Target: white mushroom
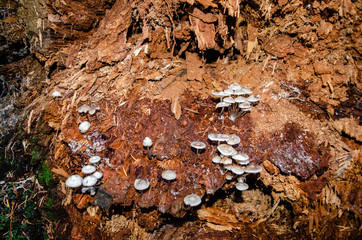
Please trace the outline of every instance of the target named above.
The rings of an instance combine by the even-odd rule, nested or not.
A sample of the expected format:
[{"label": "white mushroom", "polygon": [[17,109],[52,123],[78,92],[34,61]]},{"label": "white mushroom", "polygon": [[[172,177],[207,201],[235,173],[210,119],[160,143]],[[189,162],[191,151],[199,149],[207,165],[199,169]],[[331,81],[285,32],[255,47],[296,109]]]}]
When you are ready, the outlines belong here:
[{"label": "white mushroom", "polygon": [[242,175],[244,172],[243,167],[242,167],[238,165],[233,164],[231,168],[231,170],[234,174],[238,175]]},{"label": "white mushroom", "polygon": [[162,178],[168,181],[170,181],[175,180],[177,175],[175,171],[170,170],[166,170],[162,172]]},{"label": "white mushroom", "polygon": [[203,142],[198,141],[194,141],[192,142],[191,143],[191,147],[195,148],[197,152],[197,156],[198,154],[200,149],[201,150],[206,148],[206,144]]},{"label": "white mushroom", "polygon": [[66,185],[67,186],[72,188],[76,188],[82,185],[83,178],[81,176],[77,175],[73,175],[71,176],[67,179],[65,183]]},{"label": "white mushroom", "polygon": [[246,87],[243,87],[242,89],[245,93],[246,94],[250,95],[251,93],[252,95],[253,91]]},{"label": "white mushroom", "polygon": [[92,174],[92,175],[98,179],[100,179],[104,176],[103,175],[101,172],[97,171]]},{"label": "white mushroom", "polygon": [[244,102],[239,104],[239,108],[243,110],[244,109],[248,109],[249,111],[251,106],[249,102]]},{"label": "white mushroom", "polygon": [[94,187],[92,186],[90,187],[82,187],[81,191],[82,191],[83,194],[89,191],[92,196],[95,195],[96,192]]},{"label": "white mushroom", "polygon": [[217,141],[218,143],[222,141],[228,141],[230,139],[229,135],[225,134],[211,133],[212,134],[208,134],[208,136],[209,140],[213,141]]},{"label": "white mushroom", "polygon": [[84,178],[82,184],[84,185],[82,186],[89,187],[94,186],[97,182],[98,180],[95,176],[91,175],[89,176],[88,176]]},{"label": "white mushroom", "polygon": [[147,148],[147,154],[149,159],[151,159],[152,155],[151,157],[150,147],[151,147],[153,143],[151,139],[149,137],[145,137],[143,141],[143,146]]},{"label": "white mushroom", "polygon": [[228,141],[227,140],[227,144],[231,145],[235,145],[239,144],[241,140],[240,141],[240,137],[237,136],[233,134],[228,137],[230,137]]},{"label": "white mushroom", "polygon": [[231,83],[228,88],[233,90],[234,91],[240,90],[243,88],[239,85],[241,84],[235,83]]},{"label": "white mushroom", "polygon": [[228,172],[228,173],[225,174],[225,176],[226,180],[231,181],[233,179],[233,175],[232,174]]},{"label": "white mushroom", "polygon": [[81,113],[86,113],[90,111],[91,109],[91,107],[85,104],[84,104],[78,108],[78,112]]},{"label": "white mushroom", "polygon": [[81,133],[85,133],[89,130],[91,125],[88,121],[83,121],[85,122],[81,122],[79,126],[79,129]]},{"label": "white mushroom", "polygon": [[59,91],[55,91],[52,93],[52,97],[57,98],[58,98],[62,97],[62,95]]},{"label": "white mushroom", "polygon": [[223,103],[224,102],[228,104],[232,104],[235,103],[235,99],[231,97],[227,97],[223,99]]},{"label": "white mushroom", "polygon": [[262,167],[259,165],[251,164],[247,166],[246,166],[244,170],[247,173],[254,173],[254,174],[258,173],[262,171]]},{"label": "white mushroom", "polygon": [[252,103],[256,103],[256,102],[260,101],[260,96],[250,95],[247,99],[248,102]]},{"label": "white mushroom", "polygon": [[247,190],[249,188],[248,184],[247,184],[243,182],[239,182],[235,183],[235,186],[237,190],[242,191]]},{"label": "white mushroom", "polygon": [[184,199],[185,206],[186,205],[188,205],[192,207],[197,206],[201,203],[201,197],[197,196],[199,195],[193,194],[189,194],[191,195],[187,195]]},{"label": "white mushroom", "polygon": [[90,174],[96,171],[96,168],[94,166],[90,165],[86,165],[82,167],[82,172],[85,174]]},{"label": "white mushroom", "polygon": [[212,162],[217,164],[218,163],[222,162],[221,161],[221,157],[219,156],[215,156],[212,158]]},{"label": "white mushroom", "polygon": [[134,183],[134,186],[136,190],[141,191],[146,190],[149,186],[149,181],[146,179],[136,179]]},{"label": "white mushroom", "polygon": [[146,147],[151,147],[153,143],[151,139],[149,137],[145,137],[143,141],[143,146]]},{"label": "white mushroom", "polygon": [[220,163],[224,165],[227,165],[232,164],[232,159],[229,158],[224,156],[221,160]]},{"label": "white mushroom", "polygon": [[235,160],[238,161],[245,161],[249,160],[249,158],[247,154],[243,153],[239,153],[231,157]]},{"label": "white mushroom", "polygon": [[92,164],[98,163],[101,159],[101,157],[99,156],[92,156],[91,158],[90,156],[89,162]]},{"label": "white mushroom", "polygon": [[225,144],[221,144],[217,146],[218,151],[223,155],[226,156],[230,156],[236,151],[232,146]]}]

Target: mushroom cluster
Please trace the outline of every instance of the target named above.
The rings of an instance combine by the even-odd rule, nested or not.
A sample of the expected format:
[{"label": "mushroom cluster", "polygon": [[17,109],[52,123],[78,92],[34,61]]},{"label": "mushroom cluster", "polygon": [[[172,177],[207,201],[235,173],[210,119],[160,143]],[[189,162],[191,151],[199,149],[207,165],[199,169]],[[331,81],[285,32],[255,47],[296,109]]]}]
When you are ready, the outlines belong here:
[{"label": "mushroom cluster", "polygon": [[97,170],[96,165],[100,162],[101,158],[98,156],[91,156],[89,160],[89,164],[83,166],[81,171],[82,173],[85,177],[84,178],[81,176],[77,174],[71,176],[67,179],[65,183],[67,187],[73,188],[77,188],[81,186],[83,186],[81,190],[83,194],[84,193],[90,192],[91,195],[94,195],[96,192],[95,186],[96,188],[97,183],[103,176],[103,174]]},{"label": "mushroom cluster", "polygon": [[231,83],[228,88],[223,91],[219,92],[212,92],[212,95],[220,98],[220,102],[216,106],[216,108],[221,108],[220,112],[219,119],[223,119],[225,110],[227,108],[229,119],[233,121],[244,115],[251,110],[251,106],[256,105],[260,99],[260,96],[252,95],[253,91],[246,87],[242,87],[237,83]]},{"label": "mushroom cluster", "polygon": [[[240,143],[240,138],[234,134],[230,135],[224,134],[212,133],[207,136],[211,142],[217,142],[217,149],[220,155],[216,155],[212,157],[212,162],[216,164],[221,164],[226,171],[225,178],[230,181],[236,178],[238,182],[234,184],[237,190],[242,191],[248,189],[248,186],[245,182],[247,174],[254,174],[258,173],[262,170],[261,166],[254,164],[250,164],[249,156],[245,153],[239,152],[233,147]],[[227,143],[220,143],[225,142]]]}]

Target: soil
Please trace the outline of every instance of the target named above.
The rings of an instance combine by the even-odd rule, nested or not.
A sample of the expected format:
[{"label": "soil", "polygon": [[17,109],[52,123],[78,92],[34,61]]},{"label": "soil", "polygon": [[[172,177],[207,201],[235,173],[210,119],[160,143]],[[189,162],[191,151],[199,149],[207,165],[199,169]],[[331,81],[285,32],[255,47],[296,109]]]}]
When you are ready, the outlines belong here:
[{"label": "soil", "polygon": [[[43,197],[56,196],[54,211],[62,212],[60,221],[43,220],[49,238],[60,236],[73,239],[358,239],[361,235],[362,192],[361,187],[362,154],[361,49],[361,3],[357,1],[299,1],[237,0],[215,1],[207,0],[127,1],[123,0],[79,1],[57,1],[36,0],[9,4],[2,0],[2,33],[0,41],[3,50],[0,68],[1,143],[6,154],[12,145],[25,155],[35,148],[26,148],[27,139],[37,136],[37,144],[53,174],[54,184]],[[246,179],[249,189],[241,192],[235,189],[236,178],[227,181],[224,167],[211,161],[219,144],[208,139],[210,133],[236,134],[242,140],[233,148],[248,155],[251,163],[263,167],[260,173],[247,175]],[[261,100],[244,115],[234,121],[230,120],[231,111],[223,113],[214,106],[220,101],[211,94],[226,89],[233,82],[252,90]],[[70,175],[79,174],[92,155],[103,159],[95,166],[104,175],[97,184],[95,195],[66,187],[65,182]],[[32,172],[25,164],[11,176],[9,166],[0,172],[5,184]],[[196,193],[203,201],[194,208],[184,204],[184,196]],[[148,179],[150,187],[140,192],[134,188],[135,179]],[[165,181],[160,174],[169,168],[178,174],[174,181]],[[205,141],[206,148],[199,151],[189,146],[192,141]],[[90,130],[81,133],[79,123],[90,121]],[[83,104],[94,108],[94,114],[78,111]],[[144,137],[151,137],[153,144],[149,149],[143,146]],[[20,125],[25,134],[10,137]],[[56,90],[61,97],[52,96]],[[38,198],[39,208],[43,198]]]}]

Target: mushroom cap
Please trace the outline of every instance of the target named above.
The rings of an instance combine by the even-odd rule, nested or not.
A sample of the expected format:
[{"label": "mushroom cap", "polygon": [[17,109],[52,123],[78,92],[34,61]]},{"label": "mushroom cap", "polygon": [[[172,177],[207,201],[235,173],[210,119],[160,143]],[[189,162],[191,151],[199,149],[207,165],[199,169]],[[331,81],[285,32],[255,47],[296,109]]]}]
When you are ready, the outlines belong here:
[{"label": "mushroom cap", "polygon": [[82,184],[84,185],[82,186],[89,187],[93,186],[97,183],[98,179],[95,176],[91,175],[88,176],[84,178]]},{"label": "mushroom cap", "polygon": [[152,140],[148,137],[145,137],[143,141],[143,146],[146,147],[151,147],[153,143],[152,144]]},{"label": "mushroom cap", "polygon": [[228,88],[233,90],[234,91],[242,89],[243,88],[239,85],[241,84],[235,83],[231,83]]},{"label": "mushroom cap", "polygon": [[67,179],[65,183],[66,185],[67,186],[72,188],[76,188],[81,186],[82,184],[83,178],[81,176],[77,175],[73,175],[71,176]]},{"label": "mushroom cap", "polygon": [[228,136],[230,135],[224,134],[212,133],[208,135],[208,138],[212,141],[228,141],[230,137]]},{"label": "mushroom cap", "polygon": [[90,174],[96,171],[96,168],[94,166],[90,165],[86,165],[82,167],[82,172],[85,174]]},{"label": "mushroom cap", "polygon": [[230,97],[225,97],[223,100],[223,102],[230,104],[231,104],[235,103],[235,99],[233,97],[229,96]]},{"label": "mushroom cap", "polygon": [[230,137],[228,141],[227,140],[227,144],[231,145],[235,145],[240,143],[241,139],[240,141],[240,137],[237,136],[233,134],[228,137]]},{"label": "mushroom cap", "polygon": [[239,182],[235,183],[235,186],[237,190],[242,191],[247,190],[249,188],[248,184],[247,184],[243,182]]},{"label": "mushroom cap", "polygon": [[92,174],[92,175],[98,179],[100,179],[104,176],[103,175],[101,172],[97,171]]},{"label": "mushroom cap", "polygon": [[239,153],[231,157],[235,160],[238,161],[245,161],[249,160],[249,156],[247,154],[243,153]]},{"label": "mushroom cap", "polygon": [[232,167],[232,164],[226,164],[225,166],[224,164],[224,169],[230,171],[231,171]]},{"label": "mushroom cap", "polygon": [[198,141],[195,141],[191,142],[191,147],[192,147],[196,149],[204,149],[206,148],[206,144],[204,142]]},{"label": "mushroom cap", "polygon": [[223,97],[228,96],[231,94],[226,94],[226,93],[222,91],[220,92],[212,92],[211,94],[217,97]]},{"label": "mushroom cap", "polygon": [[215,163],[220,163],[221,161],[221,157],[219,156],[215,156],[212,158],[212,162]]},{"label": "mushroom cap", "polygon": [[229,97],[231,95],[234,93],[234,90],[230,89],[226,89],[223,91],[226,95],[227,93]]},{"label": "mushroom cap", "polygon": [[86,113],[91,110],[91,107],[85,104],[84,104],[78,108],[78,112],[81,113]]},{"label": "mushroom cap", "polygon": [[258,173],[262,171],[262,167],[259,165],[253,164],[249,164],[251,165],[246,166],[244,170],[247,173],[254,173],[254,174]]},{"label": "mushroom cap", "polygon": [[199,205],[201,202],[201,197],[195,194],[189,194],[191,195],[187,195],[184,199],[185,206],[186,205],[188,205],[192,207]]},{"label": "mushroom cap", "polygon": [[86,121],[85,121],[81,123],[80,122],[79,129],[81,133],[85,133],[89,130],[91,125],[90,122]]},{"label": "mushroom cap", "polygon": [[217,148],[222,155],[227,156],[231,156],[236,150],[231,146],[227,144],[221,144],[217,146]]},{"label": "mushroom cap", "polygon": [[216,108],[226,107],[230,106],[230,104],[225,102],[219,102],[216,106]]},{"label": "mushroom cap", "polygon": [[233,179],[233,175],[232,174],[228,172],[228,173],[225,174],[226,181],[227,180],[229,181]]},{"label": "mushroom cap", "polygon": [[246,92],[242,89],[238,89],[240,90],[235,90],[233,94],[236,95],[240,96],[241,95],[245,95],[248,93],[244,93]]},{"label": "mushroom cap", "polygon": [[247,99],[248,102],[254,103],[260,101],[260,96],[250,95]]},{"label": "mushroom cap", "polygon": [[243,167],[242,167],[238,165],[233,164],[231,168],[231,170],[234,174],[238,175],[242,175],[244,172],[244,171]]},{"label": "mushroom cap", "polygon": [[244,109],[250,109],[251,106],[249,102],[244,102],[239,104],[239,108]]},{"label": "mushroom cap", "polygon": [[223,157],[220,162],[222,164],[227,165],[232,164],[232,159],[231,159],[227,157]]},{"label": "mushroom cap", "polygon": [[235,98],[235,102],[238,103],[243,103],[248,102],[247,98],[239,96]]},{"label": "mushroom cap", "polygon": [[238,183],[239,182],[245,182],[246,180],[246,176],[244,175],[240,176],[237,178]]},{"label": "mushroom cap", "polygon": [[251,162],[249,160],[245,160],[243,161],[238,161],[236,162],[240,165],[247,165]]},{"label": "mushroom cap", "polygon": [[252,95],[253,91],[246,87],[243,87],[242,89],[245,93],[246,94],[250,95],[251,93]]},{"label": "mushroom cap", "polygon": [[172,170],[166,170],[162,172],[162,178],[166,180],[175,180],[177,176],[176,172]]},{"label": "mushroom cap", "polygon": [[52,93],[52,97],[61,97],[62,95],[59,91],[55,91]]},{"label": "mushroom cap", "polygon": [[146,179],[136,179],[134,183],[134,186],[136,190],[142,191],[148,188],[149,186],[149,181]]},{"label": "mushroom cap", "polygon": [[99,156],[92,156],[91,158],[90,156],[89,162],[92,164],[98,163],[101,159],[101,157]]}]

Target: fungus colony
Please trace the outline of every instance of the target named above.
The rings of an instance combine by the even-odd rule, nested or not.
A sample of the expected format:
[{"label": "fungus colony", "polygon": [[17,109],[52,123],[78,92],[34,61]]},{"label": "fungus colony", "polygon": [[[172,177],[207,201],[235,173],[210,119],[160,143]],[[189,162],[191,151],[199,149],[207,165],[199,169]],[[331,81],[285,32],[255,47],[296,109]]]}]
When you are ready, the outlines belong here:
[{"label": "fungus colony", "polygon": [[[238,146],[241,140],[237,135],[231,134],[231,135],[216,133],[208,134],[209,143],[217,145],[216,149],[220,154],[214,154],[211,160],[213,164],[218,164],[221,173],[227,181],[236,181],[234,185],[237,190],[242,191],[248,189],[248,185],[245,181],[248,174],[254,174],[258,173],[263,169],[258,165],[250,164],[249,158],[247,154],[237,151],[234,147]],[[242,116],[256,103],[259,101],[259,97],[252,95],[252,91],[248,88],[244,88],[236,83],[231,83],[227,89],[221,92],[214,92],[213,95],[220,97],[221,102],[217,104],[216,108],[221,108],[220,117],[222,120],[226,107],[227,109],[229,118],[233,121]],[[73,188],[77,188],[82,186],[81,193],[89,193],[94,196],[96,192],[96,188],[100,186],[99,180],[103,177],[102,172],[97,171],[98,164],[101,160],[100,156],[95,155],[89,158],[89,163],[82,167],[81,173],[70,176],[66,181],[66,186]],[[141,176],[133,181],[133,188],[140,194],[147,191],[150,192],[155,183],[154,178],[146,179],[150,177]],[[163,173],[158,176],[162,177],[164,184],[171,185],[178,181],[176,171],[168,169],[163,169]],[[189,194],[183,198],[183,202],[186,207],[194,207],[200,205],[203,198],[194,193]],[[191,148],[197,155],[197,160],[200,154],[206,147],[206,143],[199,141],[192,141]],[[93,115],[99,108],[93,106],[83,105],[77,109],[80,114],[88,114]],[[143,147],[147,149],[147,155],[149,160],[156,156],[151,154],[150,150],[153,144],[152,140],[148,137],[145,137],[142,143]],[[79,128],[79,132],[83,134],[87,133],[90,128],[91,123],[87,121],[80,121]],[[107,166],[110,166],[106,158]]]},{"label": "fungus colony", "polygon": [[212,95],[220,98],[220,102],[216,106],[216,108],[221,108],[220,112],[219,119],[224,119],[224,113],[226,108],[227,108],[229,119],[233,121],[245,115],[249,111],[251,110],[251,106],[255,106],[260,99],[260,96],[251,95],[254,93],[250,89],[246,87],[242,87],[237,83],[231,83],[228,88],[222,91],[218,92],[212,92]]},{"label": "fungus colony", "polygon": [[[263,169],[260,165],[250,164],[249,158],[247,154],[236,151],[233,146],[240,144],[240,138],[233,134],[231,135],[215,133],[212,133],[208,135],[209,140],[213,143],[217,142],[217,149],[220,155],[216,155],[212,157],[212,162],[216,164],[220,164],[223,166],[224,170],[228,171],[225,175],[226,179],[230,181],[236,178],[237,182],[235,186],[237,190],[242,191],[248,189],[248,186],[245,182],[246,176],[251,173],[255,174],[260,172]],[[227,142],[225,143],[219,144],[222,142]]]}]

